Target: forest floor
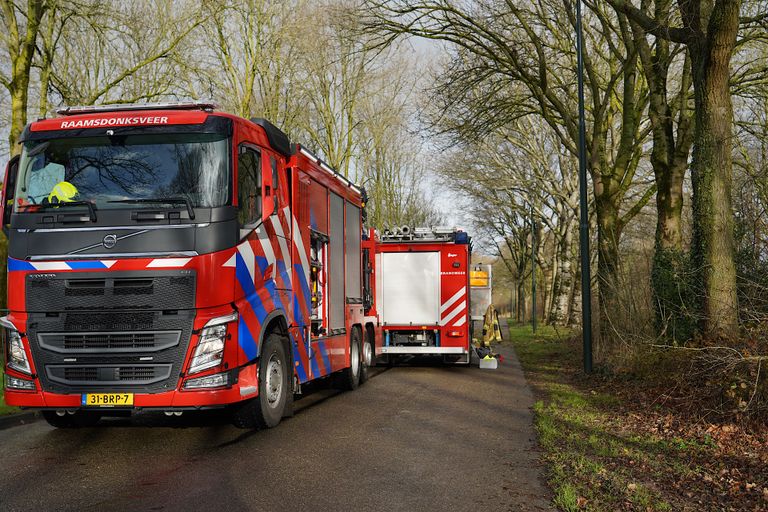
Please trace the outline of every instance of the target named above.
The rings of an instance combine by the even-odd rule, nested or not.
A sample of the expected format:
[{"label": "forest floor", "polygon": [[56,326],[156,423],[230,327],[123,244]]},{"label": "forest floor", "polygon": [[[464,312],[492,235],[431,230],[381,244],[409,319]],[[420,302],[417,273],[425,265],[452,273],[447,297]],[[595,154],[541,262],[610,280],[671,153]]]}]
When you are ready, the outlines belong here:
[{"label": "forest floor", "polygon": [[669,404],[663,384],[644,378],[595,374],[589,377],[583,373],[580,339],[547,327],[540,327],[534,336],[530,326],[511,325],[506,343],[511,340],[535,395],[535,423],[556,505],[566,511],[590,510],[599,511],[629,510],[634,511],[768,511],[768,427],[735,423],[710,423]]}]

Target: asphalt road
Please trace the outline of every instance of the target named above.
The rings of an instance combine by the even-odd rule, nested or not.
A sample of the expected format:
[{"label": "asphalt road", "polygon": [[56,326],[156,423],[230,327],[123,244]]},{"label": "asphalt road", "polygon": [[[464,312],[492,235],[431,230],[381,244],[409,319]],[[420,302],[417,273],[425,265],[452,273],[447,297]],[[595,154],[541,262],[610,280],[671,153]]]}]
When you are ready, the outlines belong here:
[{"label": "asphalt road", "polygon": [[397,367],[375,371],[376,375],[354,392],[341,393],[323,388],[298,401],[296,415],[268,431],[242,431],[227,424],[223,418],[209,414],[169,419],[157,414],[104,421],[94,428],[57,431],[42,421],[0,431],[0,510],[39,511],[131,510],[140,511],[209,510],[227,512],[258,510],[437,510],[444,511],[549,510],[549,499],[535,449],[531,413],[532,397],[510,348],[500,348],[507,360],[496,371],[444,366]]}]

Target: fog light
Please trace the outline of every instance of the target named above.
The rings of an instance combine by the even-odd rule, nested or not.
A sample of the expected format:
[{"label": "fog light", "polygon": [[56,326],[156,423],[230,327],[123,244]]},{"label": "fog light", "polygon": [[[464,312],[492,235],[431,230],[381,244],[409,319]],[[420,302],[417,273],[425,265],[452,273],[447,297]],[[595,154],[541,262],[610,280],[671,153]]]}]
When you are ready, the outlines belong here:
[{"label": "fog light", "polygon": [[35,391],[36,387],[34,381],[23,379],[18,378],[7,375],[6,374],[5,379],[6,389],[13,389]]},{"label": "fog light", "polygon": [[227,386],[229,382],[228,373],[220,373],[216,374],[187,380],[184,385],[184,389],[196,389],[222,387]]}]

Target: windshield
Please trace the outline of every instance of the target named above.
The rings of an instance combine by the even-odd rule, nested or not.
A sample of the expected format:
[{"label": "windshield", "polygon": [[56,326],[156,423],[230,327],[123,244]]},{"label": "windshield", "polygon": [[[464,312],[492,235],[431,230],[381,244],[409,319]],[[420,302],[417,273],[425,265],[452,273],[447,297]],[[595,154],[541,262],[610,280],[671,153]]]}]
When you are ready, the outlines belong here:
[{"label": "windshield", "polygon": [[229,139],[223,134],[155,134],[146,135],[108,136],[54,139],[43,142],[31,141],[25,144],[21,158],[15,203],[16,211],[34,210],[35,206],[65,202],[85,201],[93,203],[97,208],[129,208],[153,207],[152,200],[172,198],[175,203],[188,200],[191,207],[214,207],[226,205],[229,197]]}]

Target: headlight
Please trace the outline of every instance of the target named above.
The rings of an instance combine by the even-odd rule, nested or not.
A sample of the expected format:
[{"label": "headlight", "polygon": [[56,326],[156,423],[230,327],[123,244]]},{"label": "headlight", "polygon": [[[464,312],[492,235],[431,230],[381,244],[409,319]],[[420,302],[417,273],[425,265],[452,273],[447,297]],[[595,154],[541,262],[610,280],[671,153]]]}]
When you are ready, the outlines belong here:
[{"label": "headlight", "polygon": [[31,369],[19,332],[15,330],[7,329],[8,339],[8,354],[7,367],[31,375]]},{"label": "headlight", "polygon": [[225,341],[227,334],[227,323],[238,320],[238,315],[236,312],[231,314],[215,318],[207,322],[200,335],[199,340],[191,361],[189,370],[189,374],[197,373],[203,370],[217,366],[221,363],[223,357]]}]

